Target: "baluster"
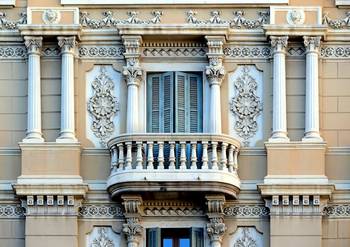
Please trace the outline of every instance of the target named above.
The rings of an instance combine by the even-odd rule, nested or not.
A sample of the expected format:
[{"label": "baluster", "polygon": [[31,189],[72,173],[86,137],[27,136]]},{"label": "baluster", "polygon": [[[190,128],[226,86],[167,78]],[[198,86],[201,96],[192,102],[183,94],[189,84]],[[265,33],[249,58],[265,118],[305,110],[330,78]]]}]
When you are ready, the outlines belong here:
[{"label": "baluster", "polygon": [[117,152],[116,147],[114,144],[111,150],[112,157],[111,158],[111,172],[115,172],[115,171],[117,168],[118,163],[117,160]]},{"label": "baluster", "polygon": [[142,163],[143,159],[142,154],[142,142],[138,142],[136,143],[137,145],[136,163],[136,169],[138,170],[142,170],[143,168]]},{"label": "baluster", "polygon": [[201,169],[206,170],[208,169],[208,142],[202,142],[203,151],[202,156],[202,165]]},{"label": "baluster", "polygon": [[153,162],[154,164],[153,149],[153,142],[147,142],[148,146],[148,150],[147,165],[147,169],[154,169]]},{"label": "baluster", "polygon": [[181,142],[180,145],[181,150],[180,157],[180,169],[184,169],[188,168],[186,166],[186,142]]},{"label": "baluster", "polygon": [[175,163],[176,159],[175,154],[175,143],[173,142],[169,142],[170,147],[169,160],[169,169],[174,170],[175,170]]},{"label": "baluster", "polygon": [[237,173],[238,171],[238,151],[239,153],[238,148],[235,148],[234,157],[234,172]]},{"label": "baluster", "polygon": [[232,173],[234,169],[234,146],[231,144],[229,147],[228,163],[228,169],[230,173]]},{"label": "baluster", "polygon": [[220,164],[221,162],[221,168],[223,171],[227,171],[228,170],[227,167],[227,156],[226,152],[228,144],[223,142],[221,146],[221,159]]},{"label": "baluster", "polygon": [[163,170],[164,168],[164,143],[162,142],[158,142],[159,147],[158,162],[158,169]]},{"label": "baluster", "polygon": [[212,145],[212,160],[211,158],[212,168],[214,170],[218,170],[218,166],[217,162],[218,164],[217,151],[217,142],[213,142],[211,143]]},{"label": "baluster", "polygon": [[195,142],[191,143],[191,169],[197,169],[197,144],[198,143]]},{"label": "baluster", "polygon": [[118,166],[118,170],[123,170],[124,168],[124,145],[125,144],[121,143],[119,144],[118,145],[119,153]]},{"label": "baluster", "polygon": [[127,142],[126,144],[127,148],[126,161],[125,169],[128,170],[128,169],[132,169],[132,142]]}]

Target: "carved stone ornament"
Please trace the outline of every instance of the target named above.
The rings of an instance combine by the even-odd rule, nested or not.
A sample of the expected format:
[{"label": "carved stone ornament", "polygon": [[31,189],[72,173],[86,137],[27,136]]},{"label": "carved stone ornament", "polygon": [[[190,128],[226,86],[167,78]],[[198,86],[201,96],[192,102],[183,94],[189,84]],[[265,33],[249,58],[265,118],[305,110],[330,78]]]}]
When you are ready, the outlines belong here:
[{"label": "carved stone ornament", "polygon": [[234,247],[258,247],[257,241],[252,237],[249,228],[245,227],[244,227],[242,231],[242,234],[239,239],[236,240],[233,246]]},{"label": "carved stone ornament", "polygon": [[132,217],[125,220],[128,222],[123,224],[123,228],[122,230],[123,232],[127,237],[128,242],[139,242],[139,238],[142,234],[143,230],[143,228],[139,222],[139,218],[135,217]]},{"label": "carved stone ornament", "polygon": [[271,46],[275,52],[279,52],[284,51],[288,44],[288,36],[271,36]]},{"label": "carved stone ornament", "polygon": [[119,218],[123,217],[123,212],[121,207],[117,205],[110,205],[90,204],[84,204],[83,206],[79,208],[79,217],[86,218]]},{"label": "carved stone ornament", "polygon": [[206,68],[205,72],[210,84],[221,84],[223,77],[224,79],[225,74],[225,70],[223,64],[222,66],[221,58],[215,57],[211,58],[210,57],[209,66],[206,66]]},{"label": "carved stone ornament", "polygon": [[328,13],[325,13],[323,17],[323,24],[324,24],[333,29],[342,29],[349,28],[350,26],[350,11],[349,11],[345,13],[345,17],[342,19],[337,19],[333,20],[329,17]]},{"label": "carved stone ornament", "polygon": [[345,217],[349,218],[350,216],[350,204],[338,204],[334,205],[330,205],[324,208],[323,213],[323,215],[330,217]]},{"label": "carved stone ornament", "polygon": [[29,54],[32,53],[38,53],[36,54],[40,55],[40,51],[42,47],[42,37],[36,37],[26,36],[24,37],[25,41],[24,43],[26,47]]},{"label": "carved stone ornament", "polygon": [[249,68],[250,67],[246,66],[242,69],[243,73],[234,83],[236,94],[231,100],[230,109],[236,117],[235,128],[237,133],[243,140],[244,145],[249,145],[249,139],[255,135],[258,129],[257,118],[260,114],[262,110],[262,104],[259,97],[257,95],[257,88],[258,86],[256,81],[249,73]]},{"label": "carved stone ornament", "polygon": [[59,22],[61,18],[60,12],[56,10],[52,9],[45,9],[42,15],[42,19],[45,24],[55,24],[59,23]]},{"label": "carved stone ornament", "polygon": [[7,14],[4,12],[0,12],[0,30],[13,30],[17,29],[18,25],[21,24],[26,24],[27,22],[27,16],[26,12],[24,12],[20,13],[21,18],[20,19],[16,21],[8,20],[7,18]]},{"label": "carved stone ornament", "polygon": [[83,45],[85,46],[81,46],[78,48],[79,56],[80,58],[84,58],[89,59],[89,58],[96,59],[94,58],[104,59],[115,58],[124,59],[123,54],[125,50],[124,47],[120,46],[89,46]]},{"label": "carved stone ornament", "polygon": [[93,95],[88,101],[87,107],[88,111],[92,117],[92,124],[91,129],[96,137],[99,138],[101,145],[106,146],[106,143],[111,136],[114,131],[115,126],[113,121],[114,117],[119,109],[119,104],[117,100],[113,95],[114,83],[110,77],[106,73],[106,69],[102,66],[99,74],[92,83]]},{"label": "carved stone ornament", "polygon": [[211,241],[217,241],[221,242],[223,236],[227,228],[225,224],[224,223],[223,218],[219,217],[213,217],[215,218],[211,218],[209,223],[207,223],[207,232],[209,236]]},{"label": "carved stone ornament", "polygon": [[24,217],[24,213],[25,211],[23,207],[22,207],[18,204],[0,204],[0,218],[19,218]]},{"label": "carved stone ornament", "polygon": [[113,16],[113,12],[111,11],[106,11],[101,14],[105,17],[101,19],[93,19],[89,17],[89,13],[85,12],[81,12],[80,15],[80,24],[84,27],[88,27],[94,29],[106,28],[115,27],[120,24],[156,24],[161,22],[161,16],[163,15],[162,11],[158,10],[154,10],[150,12],[153,17],[153,18],[149,20],[142,20],[138,18],[138,14],[140,14],[136,11],[128,11],[127,14],[128,18],[123,20],[124,19],[118,19]]},{"label": "carved stone ornament", "polygon": [[196,16],[197,12],[192,10],[188,10],[190,11],[186,12],[187,17],[186,19],[187,23],[194,24],[227,24],[232,28],[243,28],[250,29],[261,28],[263,24],[267,24],[269,17],[269,13],[268,11],[264,12],[258,12],[258,18],[255,20],[249,20],[244,17],[245,14],[243,10],[238,10],[233,12],[233,19],[231,20],[225,20],[221,18],[221,12],[218,10],[214,10],[210,12],[210,16],[209,20],[198,20]]},{"label": "carved stone ornament", "polygon": [[269,208],[262,205],[233,205],[224,208],[224,215],[227,217],[238,217],[242,218],[249,217],[260,217],[269,216],[270,210],[269,212]]},{"label": "carved stone ornament", "polygon": [[139,83],[142,79],[143,72],[139,64],[139,59],[137,58],[128,58],[127,61],[127,66],[124,66],[123,69],[123,74],[126,78],[127,84],[130,85],[139,85]]},{"label": "carved stone ornament", "polygon": [[88,247],[114,247],[116,246],[113,241],[113,240],[108,237],[107,232],[107,228],[105,227],[98,227],[98,236],[93,239],[92,244]]},{"label": "carved stone ornament", "polygon": [[304,24],[305,20],[305,12],[301,9],[293,9],[288,11],[286,16],[287,22],[290,25],[299,25]]},{"label": "carved stone ornament", "polygon": [[317,36],[304,36],[304,44],[308,51],[318,51],[319,46],[320,48],[321,42],[321,37]]}]

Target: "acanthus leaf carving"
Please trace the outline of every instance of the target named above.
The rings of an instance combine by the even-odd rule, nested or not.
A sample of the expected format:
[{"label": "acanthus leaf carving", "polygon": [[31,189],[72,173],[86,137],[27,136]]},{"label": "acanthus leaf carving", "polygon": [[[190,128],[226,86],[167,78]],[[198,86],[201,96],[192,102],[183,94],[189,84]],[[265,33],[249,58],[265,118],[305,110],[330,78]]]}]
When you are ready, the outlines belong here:
[{"label": "acanthus leaf carving", "polygon": [[106,69],[102,66],[99,74],[92,83],[93,92],[93,96],[89,99],[87,108],[92,117],[92,124],[91,128],[95,136],[100,139],[101,145],[106,146],[106,143],[114,131],[115,126],[113,120],[115,115],[119,109],[119,104],[115,96],[113,96],[114,84],[112,80],[106,73]]},{"label": "acanthus leaf carving", "polygon": [[138,242],[139,238],[142,234],[143,230],[143,228],[140,223],[138,217],[131,217],[126,219],[126,223],[123,224],[123,228],[122,230],[123,232],[127,237],[128,242]]},{"label": "acanthus leaf carving", "polygon": [[258,86],[256,81],[249,73],[249,67],[245,66],[243,69],[243,73],[234,83],[236,94],[231,100],[230,108],[236,118],[235,129],[238,135],[242,138],[245,145],[249,145],[249,139],[255,135],[258,129],[257,118],[260,114],[262,110],[262,104],[259,97],[257,95],[257,88]]},{"label": "acanthus leaf carving", "polygon": [[224,79],[225,74],[225,70],[223,64],[222,66],[221,58],[215,57],[211,58],[210,57],[209,66],[206,66],[206,68],[205,72],[210,84],[217,84],[215,83],[221,84],[223,77]]},{"label": "acanthus leaf carving", "polygon": [[0,12],[0,30],[13,30],[17,29],[18,25],[21,24],[26,24],[27,22],[27,16],[26,12],[24,12],[20,13],[20,17],[22,17],[18,20],[14,21],[7,19],[7,14],[4,12]]},{"label": "acanthus leaf carving", "polygon": [[97,237],[93,239],[91,246],[92,247],[115,247],[113,240],[110,239],[107,234],[107,228],[105,227],[99,227],[98,231],[98,235]]},{"label": "acanthus leaf carving", "polygon": [[152,18],[148,20],[143,20],[138,17],[139,12],[135,11],[128,11],[127,14],[127,19],[118,19],[113,16],[114,15],[112,11],[106,11],[101,14],[104,16],[102,19],[94,19],[90,18],[90,14],[87,12],[81,12],[80,15],[80,24],[84,27],[88,27],[94,29],[104,28],[115,27],[120,24],[157,24],[161,22],[161,17],[163,14],[163,12],[159,10],[155,10],[151,11]]},{"label": "acanthus leaf carving", "polygon": [[129,85],[139,85],[140,80],[141,81],[143,73],[142,69],[139,64],[139,59],[137,58],[128,58],[127,61],[127,66],[125,66],[124,65],[122,74],[126,77],[127,83]]},{"label": "acanthus leaf carving", "polygon": [[209,236],[211,241],[217,241],[221,242],[223,236],[227,228],[226,225],[225,225],[222,217],[215,217],[211,218],[209,223],[207,223],[207,232]]},{"label": "acanthus leaf carving", "polygon": [[244,227],[242,232],[242,236],[234,243],[233,247],[258,247],[257,242],[250,234],[249,228],[245,227]]}]

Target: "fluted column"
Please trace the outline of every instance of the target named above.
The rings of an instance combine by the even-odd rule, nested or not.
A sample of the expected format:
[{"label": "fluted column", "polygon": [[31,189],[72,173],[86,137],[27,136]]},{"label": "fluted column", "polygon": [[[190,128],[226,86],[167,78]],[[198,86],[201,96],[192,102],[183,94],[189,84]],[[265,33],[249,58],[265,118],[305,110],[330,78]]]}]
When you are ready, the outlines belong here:
[{"label": "fluted column", "polygon": [[223,57],[223,45],[225,41],[225,38],[221,36],[206,36],[208,48],[209,49],[207,55],[209,60],[209,64],[206,68],[206,75],[209,82],[210,88],[210,101],[209,128],[209,132],[214,133],[220,134],[222,130],[221,127],[221,96],[220,92],[221,88],[221,84],[225,75],[225,71],[224,67],[222,63]]},{"label": "fluted column", "polygon": [[23,140],[23,142],[45,142],[42,136],[41,123],[41,82],[40,75],[41,77],[40,63],[40,59],[42,44],[42,37],[28,36],[24,36],[26,48],[27,46],[28,56],[28,101],[27,105],[28,109],[27,116],[27,129],[26,136]]},{"label": "fluted column", "polygon": [[286,73],[285,50],[287,46],[288,42],[288,36],[279,37],[271,36],[271,45],[273,49],[273,126],[272,135],[269,141],[272,142],[288,142],[289,140],[287,133],[287,125],[286,102]]},{"label": "fluted column", "polygon": [[142,42],[142,36],[123,36],[123,40],[125,48],[125,52],[124,54],[126,61],[126,66],[123,67],[123,74],[126,79],[128,89],[127,98],[127,120],[126,129],[127,133],[134,133],[139,131],[139,111],[138,107],[139,103],[139,95],[138,91],[140,83],[142,79],[143,72],[141,68],[139,63],[140,51],[140,46]]},{"label": "fluted column", "polygon": [[58,44],[61,49],[62,60],[61,65],[61,125],[60,134],[56,141],[57,142],[76,142],[75,133],[74,96],[74,54],[76,42],[74,36],[70,37],[58,37]]},{"label": "fluted column", "polygon": [[324,140],[320,137],[319,128],[319,91],[318,68],[319,50],[321,37],[312,37],[304,36],[304,44],[306,48],[306,96],[305,100],[306,105],[305,112],[305,130],[304,137],[301,141],[319,142]]}]

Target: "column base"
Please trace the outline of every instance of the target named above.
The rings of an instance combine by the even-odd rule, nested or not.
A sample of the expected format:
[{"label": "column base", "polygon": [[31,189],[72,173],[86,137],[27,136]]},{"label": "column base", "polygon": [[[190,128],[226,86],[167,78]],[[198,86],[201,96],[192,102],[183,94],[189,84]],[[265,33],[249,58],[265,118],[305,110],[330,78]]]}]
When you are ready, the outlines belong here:
[{"label": "column base", "polygon": [[302,142],[323,142],[323,139],[318,132],[308,132],[310,133],[305,133],[304,137],[302,138]]},{"label": "column base", "polygon": [[274,132],[271,137],[270,137],[268,141],[273,143],[275,142],[277,143],[282,142],[288,142],[290,141],[289,137],[288,137],[286,132]]},{"label": "column base", "polygon": [[25,138],[22,141],[22,142],[27,143],[43,143],[45,141],[44,138],[43,138],[41,133],[33,132],[28,134],[27,134]]},{"label": "column base", "polygon": [[61,133],[59,137],[56,140],[57,143],[77,143],[78,141],[74,134],[73,133],[69,133],[66,132],[62,133]]}]

